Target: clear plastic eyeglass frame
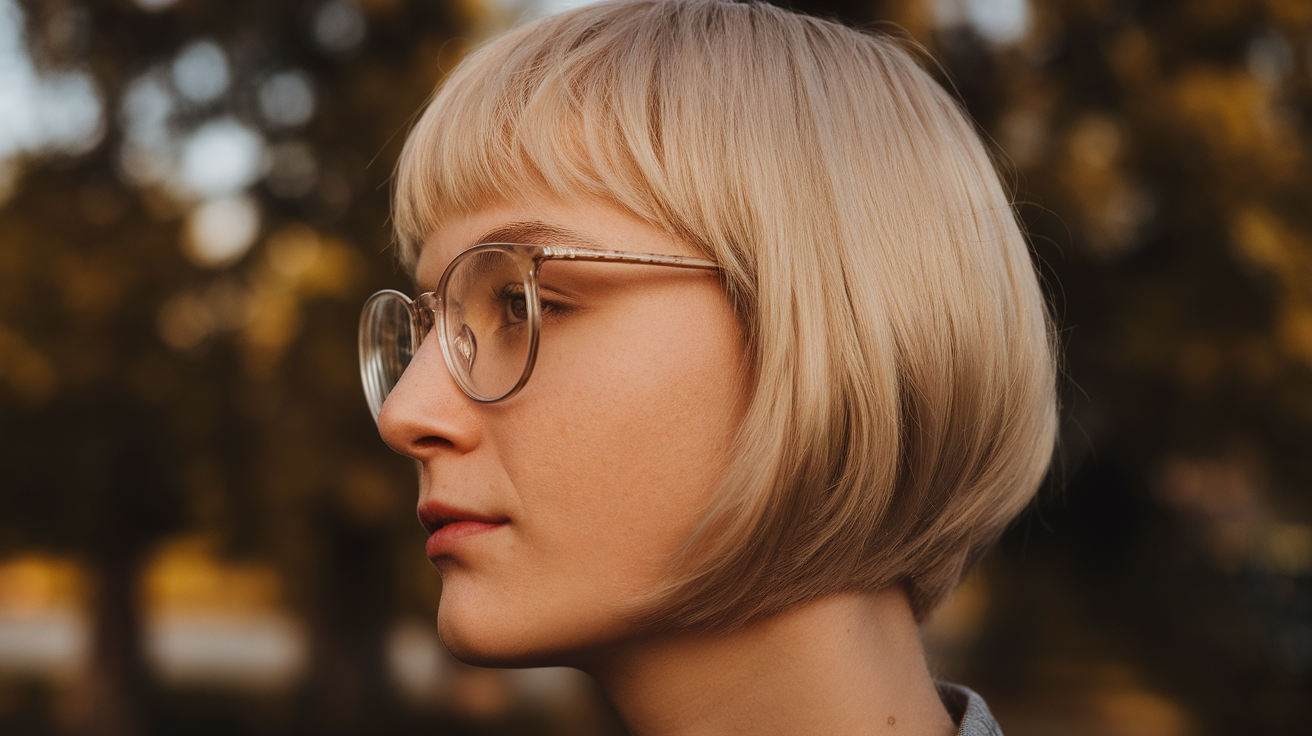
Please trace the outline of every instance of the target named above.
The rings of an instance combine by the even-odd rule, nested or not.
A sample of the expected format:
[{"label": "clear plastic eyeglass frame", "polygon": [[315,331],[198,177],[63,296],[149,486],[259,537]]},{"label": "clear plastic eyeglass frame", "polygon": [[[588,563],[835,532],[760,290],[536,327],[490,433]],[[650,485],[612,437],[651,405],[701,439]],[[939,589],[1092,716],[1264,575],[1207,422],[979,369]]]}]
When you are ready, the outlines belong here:
[{"label": "clear plastic eyeglass frame", "polygon": [[458,386],[473,400],[484,403],[500,402],[516,394],[528,381],[536,360],[541,331],[542,311],[538,281],[542,265],[548,260],[572,260],[712,270],[720,268],[713,261],[688,257],[555,246],[506,243],[484,243],[464,250],[450,262],[434,290],[412,299],[395,290],[383,290],[372,295],[363,307],[359,329],[359,359],[364,392],[372,415],[377,420],[384,402],[428,334],[436,328],[445,364]]}]

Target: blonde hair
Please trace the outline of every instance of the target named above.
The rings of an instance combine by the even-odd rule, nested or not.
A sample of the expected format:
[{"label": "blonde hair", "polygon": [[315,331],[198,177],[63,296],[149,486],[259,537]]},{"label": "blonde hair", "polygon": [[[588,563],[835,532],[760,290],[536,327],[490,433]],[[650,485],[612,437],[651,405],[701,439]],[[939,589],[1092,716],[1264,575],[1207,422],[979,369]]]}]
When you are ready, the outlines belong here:
[{"label": "blonde hair", "polygon": [[1043,298],[1021,231],[985,148],[957,104],[892,40],[766,5],[710,0],[626,0],[589,6],[510,31],[471,53],[442,86],[407,140],[397,171],[394,219],[402,259],[412,264],[422,240],[448,216],[499,201],[546,194],[602,199],[666,229],[721,263],[723,283],[745,323],[755,384],[723,484],[653,600],[651,622],[682,629],[737,625],[831,593],[904,585],[918,620],[926,618],[1033,495],[1048,467],[1056,429],[1055,354]]}]

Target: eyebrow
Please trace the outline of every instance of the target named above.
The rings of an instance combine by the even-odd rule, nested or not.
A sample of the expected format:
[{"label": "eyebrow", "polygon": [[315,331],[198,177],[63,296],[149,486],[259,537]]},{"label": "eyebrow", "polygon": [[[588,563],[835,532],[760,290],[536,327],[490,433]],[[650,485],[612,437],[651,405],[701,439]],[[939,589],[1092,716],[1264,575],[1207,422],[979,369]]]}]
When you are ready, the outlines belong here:
[{"label": "eyebrow", "polygon": [[602,244],[585,234],[539,221],[520,221],[502,225],[482,234],[472,245],[491,243],[516,243],[536,245],[554,245],[584,247],[598,249],[606,249]]},{"label": "eyebrow", "polygon": [[[537,245],[549,245],[579,247],[603,250],[611,250],[598,241],[580,232],[563,228],[540,220],[511,222],[489,230],[467,244],[466,248],[489,243],[503,243]],[[415,285],[421,291],[431,291],[436,286],[415,278]]]}]

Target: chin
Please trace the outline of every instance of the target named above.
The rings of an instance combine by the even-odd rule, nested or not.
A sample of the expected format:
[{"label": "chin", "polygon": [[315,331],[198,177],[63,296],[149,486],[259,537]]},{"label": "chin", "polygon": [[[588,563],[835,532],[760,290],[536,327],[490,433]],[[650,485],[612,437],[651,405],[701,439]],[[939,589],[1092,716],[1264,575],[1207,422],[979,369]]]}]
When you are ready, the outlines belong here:
[{"label": "chin", "polygon": [[586,653],[600,649],[622,637],[614,622],[588,621],[578,606],[572,605],[562,610],[540,603],[523,609],[476,603],[449,589],[444,591],[438,614],[438,633],[448,651],[457,659],[467,664],[484,667],[511,668],[560,666],[578,666],[587,659]]},{"label": "chin", "polygon": [[484,667],[509,668],[551,666],[560,664],[561,646],[550,634],[553,627],[533,614],[538,612],[475,604],[464,597],[444,591],[438,614],[439,636],[450,653],[457,659],[467,664]]},{"label": "chin", "polygon": [[496,668],[575,667],[581,667],[588,659],[584,653],[594,647],[572,647],[558,640],[545,641],[540,638],[528,638],[510,635],[490,627],[477,627],[476,630],[446,623],[439,614],[439,636],[451,655],[461,662],[474,666]]},{"label": "chin", "polygon": [[483,667],[508,668],[534,666],[524,647],[504,636],[500,636],[484,627],[471,631],[469,627],[450,624],[443,615],[439,615],[439,636],[450,653],[458,660],[467,664]]},{"label": "chin", "polygon": [[[447,649],[456,659],[471,665],[487,667],[516,667],[529,666],[521,663],[528,658],[534,648],[530,646],[532,637],[527,637],[522,618],[489,605],[472,605],[468,598],[446,588],[443,593],[438,612],[438,629],[440,637]],[[521,619],[519,627],[507,625],[516,618]]]}]

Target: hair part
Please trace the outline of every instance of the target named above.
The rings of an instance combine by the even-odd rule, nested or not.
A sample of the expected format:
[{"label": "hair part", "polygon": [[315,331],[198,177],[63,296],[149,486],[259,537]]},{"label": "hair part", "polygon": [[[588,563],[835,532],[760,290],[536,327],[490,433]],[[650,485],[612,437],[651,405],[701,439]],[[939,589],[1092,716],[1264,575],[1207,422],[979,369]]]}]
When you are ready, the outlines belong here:
[{"label": "hair part", "polygon": [[547,195],[605,201],[668,230],[716,260],[747,331],[754,386],[730,465],[700,526],[671,565],[667,584],[653,594],[647,621],[681,630],[735,626],[832,593],[902,585],[919,620],[925,619],[1033,496],[1048,467],[1056,432],[1055,347],[1035,271],[1011,205],[979,136],[955,101],[891,39],[762,4],[706,0],[624,0],[585,7],[507,32],[467,56],[440,89],[408,138],[397,171],[394,219],[401,259],[413,265],[423,240],[449,217],[497,202]]}]

